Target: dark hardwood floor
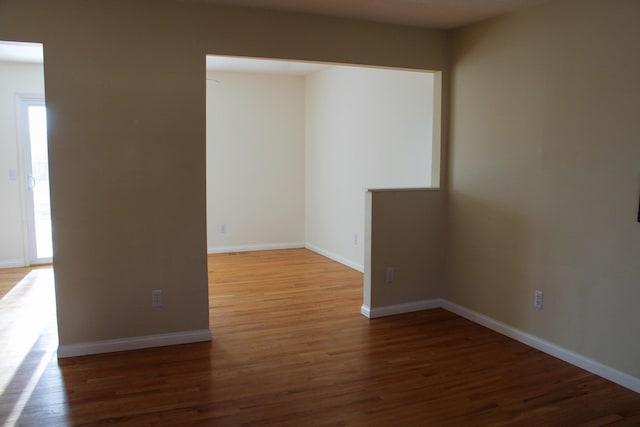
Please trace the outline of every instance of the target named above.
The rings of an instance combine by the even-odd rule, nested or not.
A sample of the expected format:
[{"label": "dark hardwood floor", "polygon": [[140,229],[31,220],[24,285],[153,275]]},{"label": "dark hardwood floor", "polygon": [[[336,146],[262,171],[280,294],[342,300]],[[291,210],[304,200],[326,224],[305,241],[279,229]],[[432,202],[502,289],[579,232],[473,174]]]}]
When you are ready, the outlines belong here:
[{"label": "dark hardwood floor", "polygon": [[[362,274],[304,249],[216,255],[209,256],[209,299],[212,342],[57,360],[51,268],[32,270],[0,302],[0,391],[0,424],[34,426],[81,425],[201,425],[250,426],[254,425],[295,426],[336,425],[396,426],[551,425],[563,426],[640,425],[640,395],[440,309],[369,320],[359,314],[362,297]],[[0,283],[10,280],[0,273]]]}]

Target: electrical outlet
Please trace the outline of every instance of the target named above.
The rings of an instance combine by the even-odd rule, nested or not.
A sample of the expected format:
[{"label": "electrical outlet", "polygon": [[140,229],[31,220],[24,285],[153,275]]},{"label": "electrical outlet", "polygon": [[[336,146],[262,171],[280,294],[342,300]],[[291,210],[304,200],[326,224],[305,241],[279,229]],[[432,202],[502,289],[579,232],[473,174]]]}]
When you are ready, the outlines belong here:
[{"label": "electrical outlet", "polygon": [[539,310],[543,309],[543,292],[539,290],[535,290],[534,295],[534,308],[539,309]]},{"label": "electrical outlet", "polygon": [[226,234],[227,232],[227,224],[223,223],[224,224],[220,224],[220,229],[219,229],[221,234]]},{"label": "electrical outlet", "polygon": [[387,267],[386,272],[385,282],[388,284],[391,284],[394,280],[394,267]]},{"label": "electrical outlet", "polygon": [[163,294],[161,289],[151,290],[152,302],[152,307],[162,307],[163,305]]}]

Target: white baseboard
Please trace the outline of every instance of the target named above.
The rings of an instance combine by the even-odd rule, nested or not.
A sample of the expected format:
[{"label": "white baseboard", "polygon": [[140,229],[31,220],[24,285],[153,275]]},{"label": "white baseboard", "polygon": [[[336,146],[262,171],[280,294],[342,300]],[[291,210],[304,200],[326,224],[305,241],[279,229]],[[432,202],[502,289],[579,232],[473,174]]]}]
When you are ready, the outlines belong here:
[{"label": "white baseboard", "polygon": [[518,341],[599,376],[618,384],[640,394],[640,379],[622,372],[589,358],[513,327],[467,308],[442,299],[442,308]]},{"label": "white baseboard", "polygon": [[369,318],[375,318],[423,310],[438,308],[444,309],[497,332],[564,361],[629,389],[640,394],[640,379],[605,365],[599,362],[569,350],[475,311],[443,299],[432,299],[394,305],[373,308],[363,304],[361,308],[361,314]]},{"label": "white baseboard", "polygon": [[8,259],[10,260],[6,260],[0,261],[0,268],[8,268],[25,267],[26,265],[23,259]]},{"label": "white baseboard", "polygon": [[245,252],[265,250],[293,249],[300,248],[305,248],[305,242],[286,242],[284,243],[279,243],[259,244],[247,245],[229,246],[208,248],[207,252],[210,254],[226,253],[235,252]]},{"label": "white baseboard", "polygon": [[319,254],[335,261],[356,270],[360,272],[364,272],[364,265],[356,263],[343,257],[329,251],[320,248],[312,244],[306,243],[305,246],[308,249]]},{"label": "white baseboard", "polygon": [[371,308],[363,304],[361,308],[361,314],[369,318],[376,318],[412,312],[432,309],[441,307],[442,303],[441,299],[432,299],[430,300],[424,300],[413,302],[380,307]]},{"label": "white baseboard", "polygon": [[211,332],[207,329],[164,334],[151,335],[109,340],[82,343],[66,345],[59,345],[58,350],[58,358],[63,358],[130,350],[198,342],[207,341],[211,341]]},{"label": "white baseboard", "polygon": [[361,307],[361,314],[366,317],[369,318],[370,318],[370,309],[369,305],[363,304]]}]

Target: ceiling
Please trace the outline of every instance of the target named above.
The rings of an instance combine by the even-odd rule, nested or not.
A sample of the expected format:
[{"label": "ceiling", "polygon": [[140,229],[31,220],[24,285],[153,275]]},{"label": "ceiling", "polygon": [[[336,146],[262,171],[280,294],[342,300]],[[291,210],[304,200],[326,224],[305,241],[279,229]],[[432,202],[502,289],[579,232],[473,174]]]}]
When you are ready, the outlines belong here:
[{"label": "ceiling", "polygon": [[488,18],[526,8],[549,0],[185,0],[215,4],[242,6],[278,10],[303,12],[330,16],[350,18],[397,24],[425,27],[447,29],[456,28]]}]

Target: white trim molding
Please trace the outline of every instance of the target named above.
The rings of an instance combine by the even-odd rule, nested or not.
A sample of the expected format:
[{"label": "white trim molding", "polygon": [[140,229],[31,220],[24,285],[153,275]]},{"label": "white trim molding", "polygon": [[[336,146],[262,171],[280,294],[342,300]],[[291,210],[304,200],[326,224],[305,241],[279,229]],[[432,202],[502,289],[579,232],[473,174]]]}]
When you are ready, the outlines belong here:
[{"label": "white trim molding", "polygon": [[256,244],[248,245],[228,246],[208,248],[208,254],[213,254],[237,252],[245,252],[267,250],[296,249],[301,248],[305,248],[305,242],[287,242],[283,243]]},{"label": "white trim molding", "polygon": [[306,242],[304,247],[312,251],[344,265],[360,272],[364,272],[364,265],[356,263],[348,259],[326,250],[320,248],[314,245]]},{"label": "white trim molding", "polygon": [[369,318],[376,318],[412,312],[432,309],[441,307],[443,302],[439,299],[432,299],[428,300],[424,300],[387,306],[372,308],[363,304],[361,308],[361,314]]},{"label": "white trim molding", "polygon": [[201,330],[197,330],[173,333],[142,336],[82,343],[65,345],[59,345],[58,350],[58,358],[64,358],[104,353],[132,350],[154,347],[158,347],[207,341],[211,341],[211,332],[206,328]]},{"label": "white trim molding", "polygon": [[538,337],[472,310],[448,301],[442,299],[442,308],[520,342],[583,369],[620,385],[640,394],[640,379],[605,365],[599,362],[564,348]]},{"label": "white trim molding", "polygon": [[437,308],[442,308],[453,313],[508,337],[601,377],[627,388],[640,394],[640,379],[603,364],[599,362],[545,340],[475,311],[443,299],[437,299],[426,300],[373,308],[365,304],[361,305],[361,314],[371,319],[381,317]]},{"label": "white trim molding", "polygon": [[363,304],[361,307],[361,314],[366,317],[369,318],[370,318],[370,309],[369,305]]}]

